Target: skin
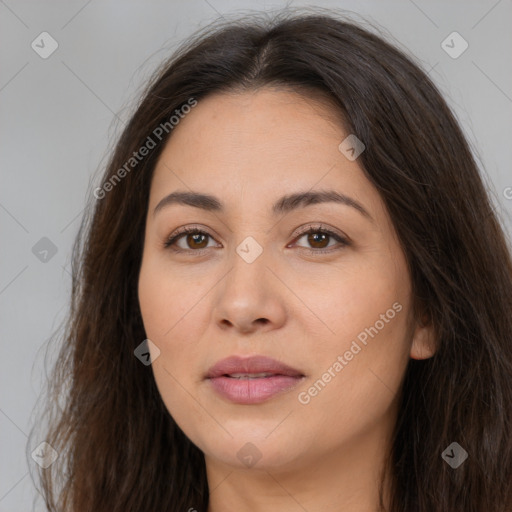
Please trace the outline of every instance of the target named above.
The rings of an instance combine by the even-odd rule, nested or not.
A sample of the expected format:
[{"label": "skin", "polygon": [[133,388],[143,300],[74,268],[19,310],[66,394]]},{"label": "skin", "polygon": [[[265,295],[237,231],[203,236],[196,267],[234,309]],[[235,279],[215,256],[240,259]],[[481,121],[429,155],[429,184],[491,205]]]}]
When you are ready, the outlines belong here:
[{"label": "skin", "polygon": [[[410,276],[405,258],[380,195],[365,176],[357,161],[349,161],[337,147],[347,135],[333,108],[323,102],[285,90],[266,87],[252,92],[215,94],[204,99],[176,126],[157,164],[151,185],[143,257],[139,279],[139,300],[146,333],[161,354],[152,349],[154,378],[167,409],[184,432],[204,453],[211,496],[209,511],[333,511],[368,512],[377,510],[379,481],[397,414],[397,396],[409,358],[430,358],[434,353],[431,328],[413,318]],[[306,376],[297,387],[256,405],[237,405],[217,395],[204,375],[215,362],[233,355],[267,355],[301,371]],[[293,192],[331,189],[349,196],[363,205],[374,220],[369,220],[355,208],[331,202],[310,205],[274,217],[270,208],[279,197]],[[179,190],[214,194],[225,205],[225,212],[209,212],[189,205],[171,204],[153,215],[156,204],[169,193]],[[364,329],[374,325],[395,302],[403,307],[367,343],[338,373],[332,366]],[[210,236],[199,240],[185,234],[176,244],[185,252],[177,253],[162,245],[169,236],[183,226],[196,226]],[[299,228],[320,224],[351,241],[347,247],[330,237],[324,240],[298,233]],[[250,264],[235,250],[250,235],[264,251]],[[331,368],[331,379],[306,405],[297,398],[306,391]],[[236,455],[249,441],[260,459],[251,467]]]}]

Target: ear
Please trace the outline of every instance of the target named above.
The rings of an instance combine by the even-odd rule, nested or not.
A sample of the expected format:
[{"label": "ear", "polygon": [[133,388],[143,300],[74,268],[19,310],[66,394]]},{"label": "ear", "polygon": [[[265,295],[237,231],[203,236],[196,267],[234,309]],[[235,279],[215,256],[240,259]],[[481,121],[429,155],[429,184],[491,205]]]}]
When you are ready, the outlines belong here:
[{"label": "ear", "polygon": [[434,327],[429,315],[425,313],[416,324],[413,334],[410,352],[410,356],[412,359],[421,360],[430,358],[436,353],[436,344]]}]

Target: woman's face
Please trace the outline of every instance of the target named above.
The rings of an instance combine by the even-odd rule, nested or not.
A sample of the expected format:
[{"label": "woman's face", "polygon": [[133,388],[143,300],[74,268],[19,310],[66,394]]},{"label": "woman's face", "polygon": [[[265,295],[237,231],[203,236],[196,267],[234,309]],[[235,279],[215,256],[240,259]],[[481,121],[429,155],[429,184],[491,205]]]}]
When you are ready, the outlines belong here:
[{"label": "woman's face", "polygon": [[[168,410],[185,434],[205,453],[207,464],[268,468],[295,468],[341,453],[362,457],[366,451],[384,444],[396,419],[396,398],[409,358],[430,357],[427,328],[417,325],[412,315],[411,284],[406,262],[383,202],[349,149],[355,145],[346,133],[329,107],[288,91],[264,88],[255,92],[216,94],[200,101],[176,126],[157,164],[151,186],[139,286],[140,309],[153,358],[152,368],[158,389]],[[196,228],[200,233],[181,233],[182,228]],[[168,197],[177,192],[190,195],[181,199]],[[180,234],[168,248],[166,240]]]}]

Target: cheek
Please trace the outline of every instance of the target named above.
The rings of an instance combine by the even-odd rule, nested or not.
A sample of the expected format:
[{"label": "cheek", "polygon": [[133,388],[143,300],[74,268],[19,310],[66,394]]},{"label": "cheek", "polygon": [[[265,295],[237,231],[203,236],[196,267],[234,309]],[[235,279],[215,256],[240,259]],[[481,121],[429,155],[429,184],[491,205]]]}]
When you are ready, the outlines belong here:
[{"label": "cheek", "polygon": [[369,340],[372,332],[377,338],[388,337],[394,332],[405,324],[406,312],[406,307],[409,301],[409,292],[405,272],[401,277],[392,264],[381,261],[379,265],[367,264],[357,268],[352,268],[350,273],[341,274],[335,279],[336,287],[321,297],[317,290],[314,304],[331,332],[332,338],[340,340],[353,340],[359,336],[359,340],[364,343],[366,336]]},{"label": "cheek", "polygon": [[172,270],[163,262],[159,261],[159,258],[149,256],[143,263],[140,272],[138,286],[138,293],[141,312],[147,336],[157,342],[166,343],[176,337],[175,332],[183,327],[187,322],[187,317],[200,302],[206,288],[200,283],[195,282],[182,273]]},{"label": "cheek", "polygon": [[344,439],[349,439],[370,428],[376,427],[393,418],[393,409],[407,363],[405,308],[379,330],[380,322],[375,327],[377,317],[367,311],[363,322],[356,328],[353,323],[345,329],[344,325],[339,324],[338,334],[320,354],[315,350],[315,369],[306,385],[298,391],[297,400],[300,405],[301,424],[304,431],[318,431],[317,442],[326,449]]},{"label": "cheek", "polygon": [[315,348],[315,370],[307,386],[301,390],[307,392],[303,397],[323,416],[333,415],[345,417],[348,410],[366,411],[373,415],[381,413],[388,407],[399,387],[407,364],[410,341],[408,337],[409,291],[407,283],[392,265],[385,266],[368,266],[366,273],[363,269],[340,283],[336,290],[322,306],[315,302],[331,332]]},{"label": "cheek", "polygon": [[[190,399],[190,396],[186,390],[190,388],[190,362],[197,358],[199,347],[190,341],[196,338],[193,330],[195,326],[188,321],[190,317],[187,314],[198,300],[196,289],[183,286],[182,279],[172,275],[158,264],[148,259],[142,264],[138,285],[139,302],[146,335],[159,348],[160,353],[151,366],[156,385],[166,408],[181,428],[186,428],[188,433],[194,425],[204,423],[204,415],[195,401]],[[181,423],[184,417],[186,424]]]},{"label": "cheek", "polygon": [[139,304],[146,333],[149,338],[154,337],[157,333],[161,332],[161,326],[163,317],[162,312],[166,307],[166,300],[164,292],[165,288],[162,282],[161,277],[154,263],[154,259],[145,252],[143,256],[142,264],[140,269],[138,283],[138,292]]},{"label": "cheek", "polygon": [[179,394],[180,384],[187,385],[196,375],[192,376],[191,371],[204,355],[207,348],[202,341],[201,331],[204,330],[208,317],[206,306],[205,294],[209,288],[184,273],[171,269],[157,258],[149,256],[142,264],[138,286],[139,302],[146,335],[160,350],[159,356],[152,365],[156,381],[164,399]]}]

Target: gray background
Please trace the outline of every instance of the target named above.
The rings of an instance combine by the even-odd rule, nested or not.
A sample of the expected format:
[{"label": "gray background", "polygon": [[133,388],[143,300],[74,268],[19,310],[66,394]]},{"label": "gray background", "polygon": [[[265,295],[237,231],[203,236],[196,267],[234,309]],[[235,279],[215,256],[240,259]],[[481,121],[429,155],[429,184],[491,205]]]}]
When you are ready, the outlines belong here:
[{"label": "gray background", "polygon": [[[1,343],[3,356],[0,360],[0,511],[31,511],[35,492],[28,471],[27,456],[38,443],[28,447],[26,438],[34,420],[33,409],[45,375],[44,360],[45,344],[66,314],[70,290],[70,249],[78,228],[88,190],[99,183],[99,170],[122,124],[128,117],[137,91],[158,63],[168,55],[182,39],[214,19],[242,12],[311,5],[348,10],[354,20],[364,19],[379,25],[390,38],[409,51],[432,77],[453,108],[472,145],[509,237],[512,233],[512,135],[512,1],[358,1],[286,2],[203,0],[182,2],[102,1],[0,1],[0,160],[1,164],[0,215],[2,246],[0,281]],[[455,30],[470,44],[467,50],[455,60],[444,51],[440,43]],[[57,50],[44,60],[30,46],[45,30],[59,43]],[[51,240],[58,252],[42,262],[32,250],[43,236]],[[40,499],[35,510],[45,510]]]}]

